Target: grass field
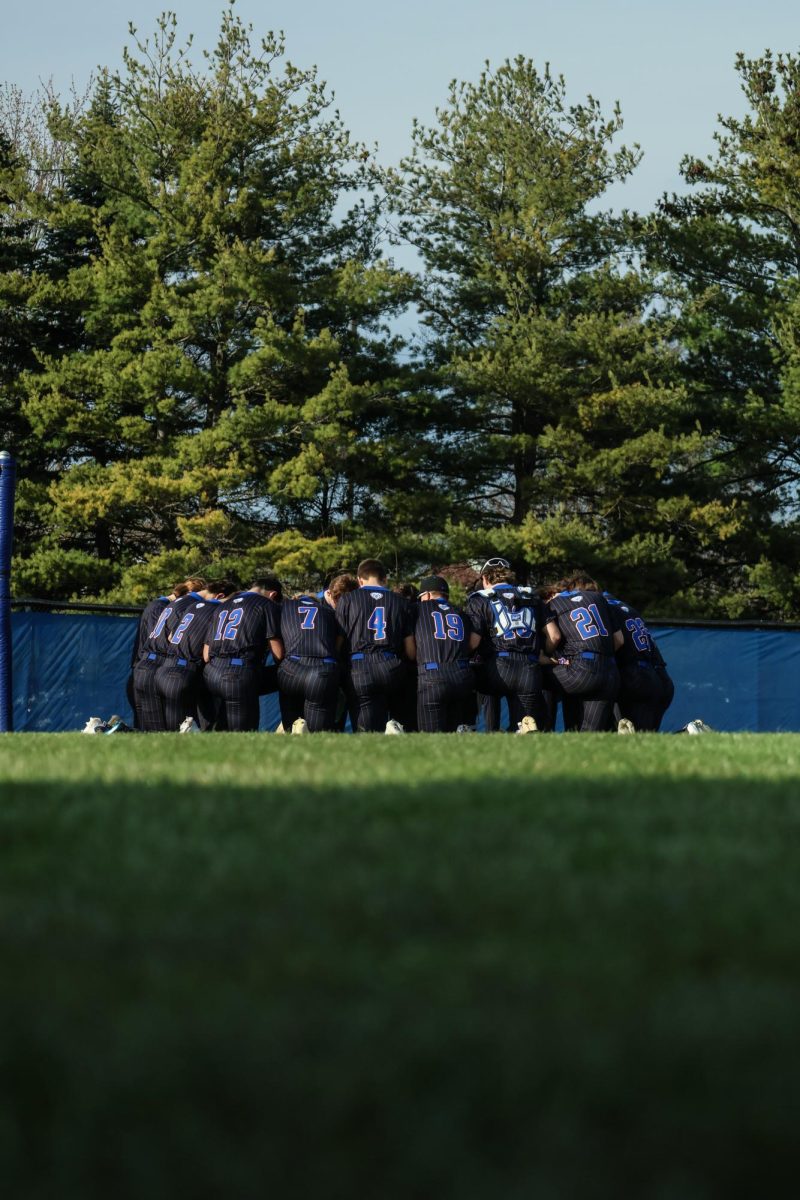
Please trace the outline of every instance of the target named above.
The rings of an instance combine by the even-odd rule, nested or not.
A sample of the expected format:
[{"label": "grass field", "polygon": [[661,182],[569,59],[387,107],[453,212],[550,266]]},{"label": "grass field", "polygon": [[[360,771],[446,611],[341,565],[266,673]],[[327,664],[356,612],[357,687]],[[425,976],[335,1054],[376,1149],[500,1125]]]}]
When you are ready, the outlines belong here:
[{"label": "grass field", "polygon": [[0,1154],[4,1194],[14,1200],[314,1197],[338,1199],[652,1197],[658,1200],[795,1195],[800,1088],[800,736],[324,737],[8,735],[0,739]]}]

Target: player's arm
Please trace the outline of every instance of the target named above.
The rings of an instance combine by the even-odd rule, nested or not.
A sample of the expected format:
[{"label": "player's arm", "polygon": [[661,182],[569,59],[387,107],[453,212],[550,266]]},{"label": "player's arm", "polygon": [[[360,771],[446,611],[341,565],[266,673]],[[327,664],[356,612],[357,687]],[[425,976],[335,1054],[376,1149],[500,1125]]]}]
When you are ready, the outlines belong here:
[{"label": "player's arm", "polygon": [[554,650],[560,644],[563,639],[561,631],[556,620],[548,620],[545,626],[546,640],[546,650],[550,651]]},{"label": "player's arm", "polygon": [[284,645],[281,639],[276,637],[274,638],[270,638],[268,644],[273,657],[276,663],[280,662],[284,658],[285,652]]},{"label": "player's arm", "polygon": [[210,644],[206,643],[203,647],[202,655],[204,663],[208,663],[210,660]]},{"label": "player's arm", "polygon": [[403,640],[403,647],[405,655],[411,662],[416,661],[416,646],[415,637],[412,635],[406,635]]},{"label": "player's arm", "polygon": [[474,631],[470,633],[468,641],[468,647],[471,653],[477,650],[481,643],[482,637],[480,633]]},{"label": "player's arm", "polygon": [[617,630],[614,630],[613,635],[613,644],[615,652],[619,650],[624,645],[624,637],[621,631]]}]

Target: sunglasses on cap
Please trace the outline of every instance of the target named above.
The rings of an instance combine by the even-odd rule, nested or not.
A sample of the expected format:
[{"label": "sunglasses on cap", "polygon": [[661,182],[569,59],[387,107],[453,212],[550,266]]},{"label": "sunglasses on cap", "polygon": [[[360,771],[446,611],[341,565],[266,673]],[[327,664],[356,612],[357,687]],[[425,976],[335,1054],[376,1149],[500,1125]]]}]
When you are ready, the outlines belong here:
[{"label": "sunglasses on cap", "polygon": [[488,568],[492,568],[496,567],[508,569],[510,568],[510,563],[502,557],[493,557],[485,562],[481,570],[481,574],[484,574]]}]

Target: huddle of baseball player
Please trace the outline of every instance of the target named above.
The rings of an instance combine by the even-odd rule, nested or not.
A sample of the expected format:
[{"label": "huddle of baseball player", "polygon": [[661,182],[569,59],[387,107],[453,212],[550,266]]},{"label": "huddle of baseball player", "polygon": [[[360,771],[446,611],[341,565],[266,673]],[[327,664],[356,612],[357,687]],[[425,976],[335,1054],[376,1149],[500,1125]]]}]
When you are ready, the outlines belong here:
[{"label": "huddle of baseball player", "polygon": [[261,695],[277,692],[282,720],[277,732],[308,733],[344,730],[348,719],[354,733],[473,732],[480,722],[489,733],[500,729],[501,700],[506,699],[510,730],[522,734],[553,731],[560,704],[565,731],[656,731],[675,692],[662,656],[641,614],[580,571],[541,589],[518,584],[508,560],[493,556],[483,564],[473,590],[462,607],[450,602],[448,580],[432,573],[413,585],[389,588],[386,567],[377,559],[364,559],[353,574],[337,574],[322,592],[287,595],[275,574],[258,575],[244,589],[231,579],[186,578],[144,609],[133,650],[128,690],[136,731],[253,731],[259,728]]}]

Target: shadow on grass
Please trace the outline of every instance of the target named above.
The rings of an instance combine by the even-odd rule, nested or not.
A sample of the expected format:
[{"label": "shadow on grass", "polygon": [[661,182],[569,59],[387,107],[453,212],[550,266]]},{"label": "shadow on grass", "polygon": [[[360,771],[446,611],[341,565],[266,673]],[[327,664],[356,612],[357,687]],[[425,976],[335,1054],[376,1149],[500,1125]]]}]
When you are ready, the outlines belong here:
[{"label": "shadow on grass", "polygon": [[193,1198],[286,1196],[365,1197],[742,1196],[776,1190],[793,1160],[800,1093],[798,1078],[800,975],[796,951],[798,802],[780,785],[709,779],[677,791],[646,777],[597,784],[575,774],[554,791],[469,785],[425,787],[235,787],[168,794],[136,784],[15,784],[4,791],[0,822],[0,934],[5,976],[0,998],[0,1152],[9,1196]]}]

